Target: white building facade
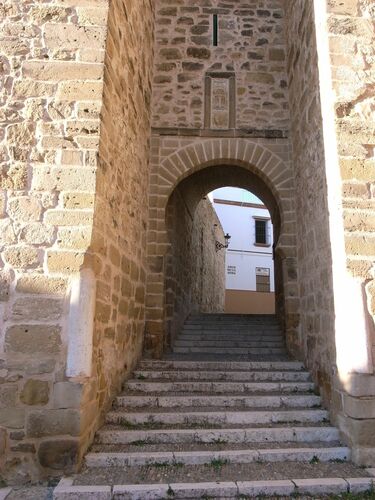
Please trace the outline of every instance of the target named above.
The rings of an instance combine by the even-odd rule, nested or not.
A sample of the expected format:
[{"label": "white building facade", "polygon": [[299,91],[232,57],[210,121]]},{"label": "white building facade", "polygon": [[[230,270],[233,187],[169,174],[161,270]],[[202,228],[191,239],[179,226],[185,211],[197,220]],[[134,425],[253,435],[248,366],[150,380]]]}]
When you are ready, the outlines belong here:
[{"label": "white building facade", "polygon": [[273,237],[273,228],[269,212],[259,199],[249,193],[242,190],[231,188],[223,188],[212,193],[212,201],[225,233],[229,233],[231,237],[226,252],[226,302],[225,309],[227,313],[273,314],[275,310],[274,295]]}]

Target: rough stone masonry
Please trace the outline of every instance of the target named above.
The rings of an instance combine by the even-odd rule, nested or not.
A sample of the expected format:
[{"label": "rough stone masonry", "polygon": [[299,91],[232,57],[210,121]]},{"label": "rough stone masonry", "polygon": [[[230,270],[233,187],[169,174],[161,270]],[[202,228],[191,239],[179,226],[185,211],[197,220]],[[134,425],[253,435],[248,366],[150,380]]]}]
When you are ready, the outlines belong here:
[{"label": "rough stone masonry", "polygon": [[[375,335],[374,236],[374,8],[372,0],[139,0],[130,3],[123,0],[5,0],[1,6],[0,64],[2,70],[0,156],[0,464],[4,477],[17,482],[76,469],[117,392],[145,349],[150,355],[159,356],[191,309],[213,310],[221,294],[211,295],[209,283],[223,284],[221,257],[208,246],[215,215],[199,203],[209,190],[229,184],[250,189],[264,199],[274,219],[277,308],[290,350],[310,367],[333,419],[338,424],[359,463],[375,463],[375,380],[373,364]],[[199,294],[184,274],[198,276],[203,254],[207,265]],[[344,288],[350,297],[350,307],[345,307]],[[346,276],[347,288],[340,286],[340,276]],[[205,245],[199,245],[199,226],[204,238]],[[218,27],[216,46],[214,42],[215,19]],[[344,328],[352,317],[354,328]],[[359,350],[354,363],[353,345]]]}]

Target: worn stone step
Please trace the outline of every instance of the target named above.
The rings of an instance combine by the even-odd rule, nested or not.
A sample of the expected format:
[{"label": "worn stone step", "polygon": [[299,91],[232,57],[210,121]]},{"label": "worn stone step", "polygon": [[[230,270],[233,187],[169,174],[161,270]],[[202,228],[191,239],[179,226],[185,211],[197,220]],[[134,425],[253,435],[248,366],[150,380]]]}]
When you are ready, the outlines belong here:
[{"label": "worn stone step", "polygon": [[169,464],[172,465],[176,463],[187,465],[194,465],[209,464],[215,461],[226,461],[233,464],[238,463],[267,462],[300,461],[310,462],[311,460],[325,462],[334,461],[347,461],[350,457],[350,449],[346,447],[328,447],[318,448],[313,447],[309,448],[252,449],[236,450],[229,449],[221,451],[209,450],[205,451],[153,452],[109,452],[87,453],[85,462],[88,467],[123,467],[128,466],[151,465],[157,463]]},{"label": "worn stone step", "polygon": [[218,322],[223,323],[228,322],[236,324],[247,323],[258,323],[265,324],[269,323],[278,324],[278,319],[272,315],[265,317],[246,316],[242,317],[236,315],[232,316],[213,316],[190,316],[186,319],[185,323],[192,323],[196,322],[200,323],[209,322]]},{"label": "worn stone step", "polygon": [[212,340],[217,339],[233,340],[234,341],[243,339],[246,340],[250,340],[254,341],[259,340],[269,341],[276,340],[284,341],[285,336],[277,332],[273,332],[269,334],[240,332],[229,334],[225,331],[221,332],[210,331],[189,330],[178,335],[178,339],[197,339],[201,338],[203,340],[208,339]]},{"label": "worn stone step", "polygon": [[241,348],[273,348],[285,348],[285,342],[281,341],[273,341],[269,342],[262,340],[258,341],[244,340],[238,340],[236,341],[220,339],[212,340],[206,340],[208,339],[201,340],[195,339],[193,340],[181,338],[176,340],[173,347],[202,347]]},{"label": "worn stone step", "polygon": [[285,348],[260,348],[230,347],[197,347],[192,346],[190,347],[183,347],[173,346],[172,351],[176,353],[199,353],[222,354],[238,354],[242,355],[246,354],[255,355],[280,354],[288,354]]},{"label": "worn stone step", "polygon": [[245,361],[249,362],[254,361],[286,361],[290,360],[289,354],[262,354],[264,355],[256,354],[229,354],[224,352],[219,354],[205,353],[175,353],[171,351],[166,353],[164,359],[170,360],[183,361],[193,360],[207,361],[226,362],[230,361],[234,362],[238,361],[240,362]]},{"label": "worn stone step", "polygon": [[136,370],[133,375],[135,379],[143,379],[150,380],[155,379],[176,380],[198,380],[202,381],[206,380],[215,381],[244,381],[248,382],[255,381],[310,381],[310,374],[306,371],[248,371],[250,372],[242,371],[180,371],[174,370],[166,371]]},{"label": "worn stone step", "polygon": [[161,443],[220,442],[230,443],[263,442],[275,442],[282,443],[288,441],[296,442],[303,441],[305,442],[318,441],[330,442],[339,440],[339,433],[337,429],[333,427],[295,427],[290,427],[261,428],[215,429],[178,429],[148,430],[131,430],[107,429],[105,428],[97,432],[96,442],[100,444],[131,444],[137,442],[146,443]]},{"label": "worn stone step", "polygon": [[203,325],[195,324],[193,325],[185,325],[181,331],[182,334],[192,333],[197,333],[216,334],[225,333],[229,335],[245,334],[250,335],[260,335],[264,336],[271,335],[282,335],[281,327],[275,326],[270,326],[266,327],[256,326],[252,327],[247,325],[240,326],[232,325],[215,325],[211,324]]},{"label": "worn stone step", "polygon": [[167,360],[152,360],[142,359],[139,366],[141,369],[158,370],[180,370],[203,371],[209,370],[218,371],[246,371],[257,370],[300,371],[305,370],[304,363],[297,361],[281,361],[277,360],[273,361],[203,361]]},{"label": "worn stone step", "polygon": [[313,391],[315,386],[313,382],[245,382],[212,382],[190,381],[182,382],[130,380],[123,386],[132,391],[148,393],[179,392],[197,392],[220,393],[239,393],[243,392],[250,393],[258,393],[277,392],[281,393],[298,392],[306,392]]},{"label": "worn stone step", "polygon": [[321,396],[313,395],[271,395],[263,396],[259,395],[255,396],[242,395],[236,396],[220,395],[216,396],[210,395],[190,395],[168,396],[130,395],[117,396],[116,403],[118,407],[134,408],[157,407],[169,408],[198,407],[225,407],[248,408],[286,408],[290,407],[297,408],[304,408],[319,407],[321,403]]},{"label": "worn stone step", "polygon": [[222,335],[224,336],[210,336],[204,335],[198,334],[200,335],[187,335],[181,336],[174,342],[205,342],[214,343],[229,342],[233,345],[244,342],[253,344],[256,343],[260,346],[276,345],[280,345],[285,346],[285,339],[282,337],[272,337],[268,338],[262,337],[251,337],[247,336],[239,337],[235,339],[228,339],[228,336]]},{"label": "worn stone step", "polygon": [[[127,483],[123,484],[114,482],[117,478],[121,479],[123,474],[118,474],[108,478],[109,484],[104,485],[90,484],[80,484],[88,481],[91,477],[90,473],[84,478],[62,478],[53,493],[53,500],[151,500],[173,498],[177,499],[214,498],[238,499],[243,498],[271,498],[280,497],[284,498],[299,497],[319,498],[319,497],[345,494],[356,495],[364,494],[358,498],[371,498],[364,492],[371,492],[374,486],[374,480],[370,477],[350,477],[346,475],[339,477],[317,477],[298,479],[298,474],[289,476],[293,479],[266,479],[254,481],[248,481],[240,480],[203,482],[193,481],[183,483],[170,481],[131,484]],[[97,469],[92,469],[92,473],[97,474]]]},{"label": "worn stone step", "polygon": [[329,417],[327,410],[317,409],[309,409],[311,410],[265,411],[238,411],[230,412],[226,411],[180,412],[167,413],[169,412],[157,413],[153,412],[133,413],[121,411],[112,411],[107,414],[106,418],[106,422],[112,424],[141,425],[157,426],[158,425],[174,425],[179,424],[183,425],[196,424],[203,425],[249,424],[284,423],[288,422],[313,423],[328,421]]},{"label": "worn stone step", "polygon": [[113,500],[135,499],[142,500],[174,498],[174,499],[217,498],[236,499],[240,498],[289,497],[300,495],[311,495],[315,498],[322,495],[329,495],[352,492],[357,493],[367,491],[372,488],[372,481],[367,478],[323,478],[319,479],[268,480],[258,481],[216,482],[176,483],[145,485],[116,485],[113,489]]},{"label": "worn stone step", "polygon": [[220,443],[220,441],[217,443],[169,443],[165,444],[155,443],[156,444],[148,443],[149,444],[138,443],[130,445],[128,444],[102,444],[92,443],[91,452],[104,452],[127,453],[133,452],[137,453],[141,452],[154,453],[162,452],[213,451],[225,451],[226,449],[235,450],[259,450],[264,449],[277,450],[281,448],[313,448],[342,447],[341,441],[329,442],[329,443],[318,441],[300,442],[283,442],[282,444],[277,442],[230,443],[230,447],[227,443]]}]

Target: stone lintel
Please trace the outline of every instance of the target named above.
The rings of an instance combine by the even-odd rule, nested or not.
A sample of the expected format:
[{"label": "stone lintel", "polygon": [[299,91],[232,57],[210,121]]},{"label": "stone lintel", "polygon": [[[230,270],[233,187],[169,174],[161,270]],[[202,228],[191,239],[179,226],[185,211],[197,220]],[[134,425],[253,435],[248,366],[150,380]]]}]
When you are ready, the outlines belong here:
[{"label": "stone lintel", "polygon": [[288,138],[289,134],[287,130],[271,129],[257,129],[253,128],[245,129],[238,129],[218,130],[208,129],[186,128],[164,128],[152,127],[152,135],[171,136],[189,136],[226,138],[224,137],[237,138],[277,138],[284,139]]}]

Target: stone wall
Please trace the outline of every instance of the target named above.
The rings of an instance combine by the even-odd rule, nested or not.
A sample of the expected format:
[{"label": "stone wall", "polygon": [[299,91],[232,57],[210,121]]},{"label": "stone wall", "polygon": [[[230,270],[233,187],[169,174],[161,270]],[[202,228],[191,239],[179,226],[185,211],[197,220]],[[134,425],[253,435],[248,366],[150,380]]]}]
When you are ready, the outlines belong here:
[{"label": "stone wall", "polygon": [[[301,322],[304,357],[320,388],[325,402],[348,443],[352,446],[354,459],[361,464],[373,464],[375,458],[373,432],[375,415],[373,362],[371,352],[374,341],[374,332],[372,299],[374,254],[372,185],[373,179],[374,133],[370,117],[373,113],[374,103],[371,80],[373,57],[374,28],[370,16],[375,14],[370,1],[327,1],[327,9],[319,2],[296,1],[288,3],[288,72],[294,169],[296,173],[297,211],[299,221],[297,242],[301,306]],[[317,38],[315,31],[317,25],[319,30]]]},{"label": "stone wall", "polygon": [[333,287],[331,270],[332,262],[329,227],[325,164],[320,95],[314,12],[312,0],[294,0],[287,3],[287,35],[288,49],[287,54],[289,82],[289,98],[291,118],[291,130],[292,156],[296,187],[297,235],[297,246],[300,306],[300,320],[302,336],[302,352],[309,368],[321,388],[325,403],[329,404],[331,397],[331,368],[335,361],[335,355]]},{"label": "stone wall", "polygon": [[[147,204],[149,111],[152,50],[152,6],[148,0],[129,6],[120,0],[112,2],[108,13],[108,1],[58,1],[48,2],[12,0],[0,6],[3,38],[0,43],[2,75],[2,99],[1,120],[5,126],[0,139],[0,313],[2,334],[0,338],[0,449],[5,447],[4,474],[11,480],[26,481],[44,474],[74,467],[80,459],[111,396],[140,352],[143,317],[145,212]],[[82,268],[90,269],[94,276],[92,290],[97,289],[93,368],[89,370],[76,370],[76,378],[68,378],[67,371],[74,371],[67,361],[73,357],[70,332],[74,308],[86,316],[70,298],[75,282],[80,286]],[[87,343],[78,354],[93,360],[88,330]],[[121,40],[124,35],[128,41],[125,55]],[[99,149],[100,110],[103,114]]]},{"label": "stone wall", "polygon": [[225,250],[216,251],[215,241],[224,242],[224,233],[219,220],[211,203],[207,200],[201,200],[192,214],[183,193],[177,188],[173,193],[167,206],[167,224],[170,247],[166,257],[166,283],[165,287],[166,299],[166,322],[168,330],[165,339],[167,345],[171,345],[188,315],[192,312],[202,312],[211,313],[224,311],[225,295]]},{"label": "stone wall", "polygon": [[[236,111],[236,118],[228,128],[247,128],[288,130],[288,118],[287,89],[285,65],[284,16],[282,0],[269,0],[262,2],[251,0],[242,3],[237,0],[203,2],[199,0],[156,0],[156,44],[153,89],[153,112],[152,121],[153,127],[171,128],[184,127],[200,129],[210,127],[205,121],[204,113],[206,85],[205,76],[208,72],[220,77],[230,76],[235,73],[235,84],[230,99]],[[218,46],[213,45],[213,14],[218,14]]]},{"label": "stone wall", "polygon": [[357,292],[364,316],[364,324],[357,326],[365,331],[349,332],[357,338],[354,342],[360,343],[359,338],[367,335],[365,348],[369,349],[369,359],[367,365],[357,366],[346,379],[337,381],[337,406],[341,411],[339,423],[348,441],[353,448],[354,458],[362,464],[375,464],[375,378],[373,370],[375,351],[375,331],[374,327],[375,311],[375,214],[375,127],[374,123],[375,113],[374,75],[375,67],[375,29],[374,25],[375,9],[374,3],[369,0],[328,2],[328,25],[330,60],[332,67],[332,83],[335,100],[334,104],[339,165],[342,179],[342,198],[345,235],[346,262],[349,273],[357,283]]},{"label": "stone wall", "polygon": [[118,0],[110,3],[105,65],[103,103],[101,110],[101,124],[93,226],[91,243],[88,252],[88,259],[96,275],[97,287],[93,344],[93,361],[92,374],[87,390],[90,395],[86,425],[86,441],[90,443],[114,397],[121,389],[122,382],[140,358],[142,351],[145,313],[146,247],[149,171],[151,80],[153,49],[153,6],[150,0],[137,0],[136,4]]}]

